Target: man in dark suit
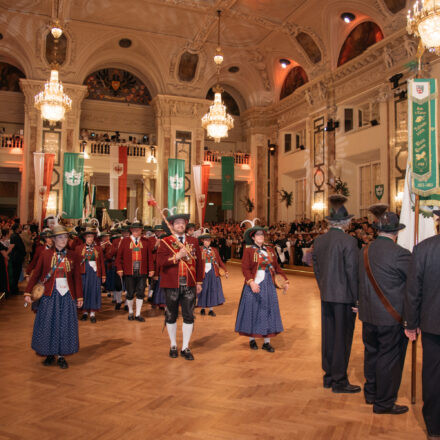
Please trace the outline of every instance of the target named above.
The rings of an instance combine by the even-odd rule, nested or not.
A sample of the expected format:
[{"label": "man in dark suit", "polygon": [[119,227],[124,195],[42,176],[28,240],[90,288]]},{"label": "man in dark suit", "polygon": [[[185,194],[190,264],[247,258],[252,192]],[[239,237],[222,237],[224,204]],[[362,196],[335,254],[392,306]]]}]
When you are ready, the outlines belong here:
[{"label": "man in dark suit", "polygon": [[13,232],[10,238],[10,246],[12,249],[9,255],[9,263],[12,269],[12,276],[10,282],[10,293],[13,295],[18,295],[20,294],[18,286],[23,264],[26,254],[25,246],[22,239],[20,235],[22,229],[20,223],[15,223],[12,227]]},{"label": "man in dark suit", "polygon": [[351,350],[356,314],[356,306],[358,295],[358,248],[356,239],[345,233],[353,216],[348,214],[344,204],[347,200],[345,196],[336,194],[329,197],[330,214],[326,219],[330,227],[329,231],[315,240],[313,252],[313,259],[315,276],[321,293],[322,319],[322,367],[325,373],[323,383],[325,388],[331,388],[334,393],[356,393],[361,391],[361,387],[348,383],[347,370]]},{"label": "man in dark suit", "polygon": [[[367,404],[373,404],[373,412],[379,414],[402,414],[408,411],[408,406],[395,404],[400,385],[408,341],[405,335],[401,315],[402,315],[407,276],[411,255],[409,251],[396,244],[397,233],[406,226],[400,223],[396,213],[386,212],[387,205],[378,204],[370,207],[370,211],[376,216],[377,220],[374,226],[378,232],[378,238],[369,245],[361,250],[359,254],[359,319],[363,322],[362,337],[365,348],[364,357],[364,373],[366,380],[364,387],[365,400]],[[368,258],[370,272],[380,290],[378,294],[369,277],[365,258]],[[382,293],[389,303],[386,307],[380,297]]]},{"label": "man in dark suit", "polygon": [[[440,438],[440,310],[440,236],[438,235],[423,241],[414,248],[408,277],[404,308],[404,316],[407,322],[407,328],[405,332],[411,341],[415,340],[418,332],[422,332],[423,360],[422,379],[423,397],[424,405],[422,410],[429,438]],[[435,215],[440,216],[440,211],[434,211]]]}]

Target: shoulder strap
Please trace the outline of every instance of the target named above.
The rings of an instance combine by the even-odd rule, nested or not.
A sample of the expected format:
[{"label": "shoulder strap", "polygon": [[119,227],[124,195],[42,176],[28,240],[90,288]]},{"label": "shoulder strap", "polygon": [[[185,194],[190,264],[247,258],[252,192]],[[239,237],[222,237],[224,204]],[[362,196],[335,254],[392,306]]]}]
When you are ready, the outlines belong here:
[{"label": "shoulder strap", "polygon": [[382,303],[391,316],[401,325],[403,321],[401,316],[395,309],[386,297],[379,286],[374,277],[371,269],[369,261],[368,252],[369,245],[364,248],[363,254],[364,252],[364,264],[367,275],[379,299]]}]

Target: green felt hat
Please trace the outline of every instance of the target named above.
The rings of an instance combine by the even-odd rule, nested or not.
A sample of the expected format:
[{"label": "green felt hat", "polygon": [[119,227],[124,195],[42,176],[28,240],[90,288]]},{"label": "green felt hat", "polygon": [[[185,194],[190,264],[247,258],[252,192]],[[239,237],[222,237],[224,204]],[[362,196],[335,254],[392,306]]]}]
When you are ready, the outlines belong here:
[{"label": "green felt hat", "polygon": [[247,245],[253,245],[254,243],[253,239],[252,238],[256,232],[260,231],[267,232],[268,228],[260,226],[257,225],[247,229],[244,234],[244,240]]}]

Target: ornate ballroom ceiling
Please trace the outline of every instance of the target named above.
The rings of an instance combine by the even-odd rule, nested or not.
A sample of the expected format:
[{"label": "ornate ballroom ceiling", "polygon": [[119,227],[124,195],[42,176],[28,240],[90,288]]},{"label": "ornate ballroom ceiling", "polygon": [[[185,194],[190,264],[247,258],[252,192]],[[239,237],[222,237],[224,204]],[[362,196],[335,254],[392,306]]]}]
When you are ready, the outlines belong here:
[{"label": "ornate ballroom ceiling", "polygon": [[[221,83],[246,107],[252,105],[264,105],[277,100],[290,68],[301,65],[310,80],[328,71],[336,69],[341,49],[350,32],[362,22],[371,21],[378,25],[385,38],[404,28],[406,12],[411,2],[407,0],[129,0],[59,0],[59,15],[66,26],[65,30],[70,42],[67,58],[61,70],[63,80],[81,84],[91,72],[107,67],[126,68],[146,83],[152,95],[159,93],[204,97],[215,82],[215,69],[212,59],[216,46],[216,10],[222,10],[222,46],[225,59],[221,74]],[[47,77],[48,67],[41,54],[44,43],[41,37],[47,30],[47,23],[55,16],[56,0],[0,0],[0,31],[4,37],[0,44],[0,60],[11,60],[21,51],[21,60],[15,60],[28,77],[43,78]],[[339,16],[344,12],[352,12],[357,18],[347,25]],[[280,58],[287,58],[292,64],[284,70],[279,63]],[[130,47],[120,47],[120,39],[130,39]],[[186,64],[180,64],[183,57]]]}]

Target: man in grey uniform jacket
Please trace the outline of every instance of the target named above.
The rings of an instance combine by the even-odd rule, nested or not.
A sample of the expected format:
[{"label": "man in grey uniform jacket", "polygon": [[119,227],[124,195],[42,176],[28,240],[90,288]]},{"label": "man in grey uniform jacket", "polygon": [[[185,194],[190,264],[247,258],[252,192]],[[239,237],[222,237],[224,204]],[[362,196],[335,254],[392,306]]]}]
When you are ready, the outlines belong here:
[{"label": "man in grey uniform jacket", "polygon": [[[416,339],[417,332],[421,330],[423,351],[422,388],[424,405],[422,410],[429,437],[434,438],[440,437],[440,236],[436,235],[423,241],[414,248],[408,277],[404,308],[404,316],[407,322],[406,334],[412,340]],[[440,211],[433,211],[435,215],[440,216]]]},{"label": "man in grey uniform jacket", "polygon": [[358,295],[358,248],[356,239],[345,233],[353,216],[349,215],[344,205],[347,199],[343,195],[336,195],[329,196],[330,214],[326,219],[330,226],[329,231],[315,240],[313,254],[314,273],[321,293],[322,333],[322,367],[324,371],[323,385],[336,393],[356,393],[361,391],[360,387],[349,383],[347,375],[347,369],[351,350],[356,314],[356,306]]},{"label": "man in grey uniform jacket", "polygon": [[[402,316],[407,276],[411,255],[409,251],[396,244],[397,233],[406,226],[400,223],[396,213],[386,212],[387,205],[373,205],[370,209],[377,219],[373,226],[378,230],[378,238],[367,247],[361,250],[359,256],[359,319],[363,322],[362,335],[365,348],[364,355],[364,373],[366,381],[364,388],[366,403],[373,404],[373,412],[380,414],[402,414],[408,411],[408,406],[395,404],[401,381],[408,340],[405,335],[401,316]],[[367,257],[371,273],[381,292],[377,293],[369,278],[364,260]],[[386,307],[379,297],[381,293],[389,302]]]}]

